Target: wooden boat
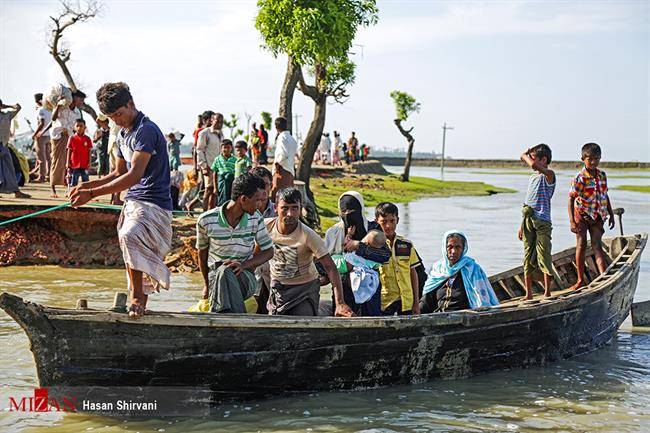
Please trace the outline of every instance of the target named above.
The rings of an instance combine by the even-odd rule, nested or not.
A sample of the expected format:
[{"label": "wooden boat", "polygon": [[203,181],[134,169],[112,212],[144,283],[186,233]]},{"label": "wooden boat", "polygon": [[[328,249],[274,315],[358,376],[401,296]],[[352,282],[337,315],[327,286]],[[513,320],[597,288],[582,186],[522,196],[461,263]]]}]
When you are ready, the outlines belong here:
[{"label": "wooden boat", "polygon": [[[647,241],[647,234],[605,239],[608,271],[598,276],[592,252],[588,252],[587,267],[588,285],[574,291],[557,290],[552,298],[521,302],[523,284],[521,267],[492,276],[491,281],[502,303],[499,307],[407,317],[364,318],[300,317],[154,312],[137,319],[109,311],[80,310],[45,307],[6,293],[0,294],[0,305],[26,332],[30,340],[40,386],[179,386],[208,388],[216,400],[261,397],[279,393],[372,387],[442,378],[461,378],[494,370],[541,365],[594,350],[610,341],[629,312],[638,279],[640,258]],[[576,279],[573,248],[554,254],[553,259],[563,287],[569,287]]]}]

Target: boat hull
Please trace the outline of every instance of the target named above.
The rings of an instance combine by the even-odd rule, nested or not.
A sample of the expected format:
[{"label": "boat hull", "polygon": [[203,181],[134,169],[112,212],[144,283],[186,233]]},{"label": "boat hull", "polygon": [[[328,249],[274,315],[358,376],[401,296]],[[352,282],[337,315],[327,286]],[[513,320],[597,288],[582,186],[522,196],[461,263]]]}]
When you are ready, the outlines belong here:
[{"label": "boat hull", "polygon": [[645,237],[630,238],[630,244],[609,267],[608,272],[583,289],[548,300],[496,307],[480,311],[466,311],[405,317],[339,319],[326,317],[304,318],[178,313],[158,313],[132,320],[123,314],[95,311],[49,309],[8,294],[0,295],[0,304],[26,331],[31,340],[40,386],[175,386],[209,388],[217,400],[249,398],[293,392],[365,388],[438,379],[462,378],[495,370],[542,365],[594,350],[610,341],[629,312],[638,279],[640,255],[646,241]]}]

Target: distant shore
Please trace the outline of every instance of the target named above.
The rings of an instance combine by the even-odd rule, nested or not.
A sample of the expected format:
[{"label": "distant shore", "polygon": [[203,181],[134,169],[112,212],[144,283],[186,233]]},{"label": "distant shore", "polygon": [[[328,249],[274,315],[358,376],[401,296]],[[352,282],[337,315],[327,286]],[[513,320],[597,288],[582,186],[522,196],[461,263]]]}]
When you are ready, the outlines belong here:
[{"label": "distant shore", "polygon": [[[460,167],[483,168],[528,168],[522,161],[511,159],[445,159],[445,167]],[[628,162],[606,161],[601,161],[600,165],[602,168],[623,169],[634,169],[645,170],[650,169],[650,162],[640,162],[634,161]],[[383,165],[396,166],[403,166],[405,161],[404,157],[373,157],[373,159],[379,160]],[[412,166],[440,167],[441,159],[429,158],[431,159],[412,159]],[[552,167],[559,169],[572,169],[580,167],[580,161],[552,161]]]}]

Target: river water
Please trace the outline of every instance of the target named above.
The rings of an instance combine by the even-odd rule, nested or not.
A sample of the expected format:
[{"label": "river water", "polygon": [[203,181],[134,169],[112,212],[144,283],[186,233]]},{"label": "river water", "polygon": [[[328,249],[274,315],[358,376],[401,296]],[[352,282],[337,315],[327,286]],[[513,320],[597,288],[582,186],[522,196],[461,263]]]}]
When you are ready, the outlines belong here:
[{"label": "river water", "polygon": [[[205,431],[346,432],[635,432],[650,431],[650,334],[626,322],[612,343],[593,353],[544,367],[498,372],[463,380],[437,382],[365,391],[321,393],[222,406],[210,417],[136,420],[80,414],[41,414],[8,412],[9,396],[32,395],[37,384],[32,356],[27,338],[15,322],[0,312],[0,410],[0,431],[49,432],[97,431],[102,432],[201,432]],[[528,178],[525,173],[504,174],[504,170],[468,169],[447,169],[445,180],[476,180],[514,189],[516,193],[482,197],[463,197],[424,199],[399,206],[401,215],[398,231],[413,240],[427,265],[440,256],[440,238],[447,229],[456,228],[466,231],[471,253],[489,274],[521,264],[522,247],[516,236],[521,204]],[[124,272],[119,270],[95,270],[52,267],[12,267],[0,269],[0,290],[11,292],[40,303],[73,307],[77,298],[88,298],[92,308],[105,308],[111,305],[113,293],[125,286]],[[624,225],[626,233],[647,231],[650,224],[650,195],[615,189],[620,185],[649,185],[650,175],[646,172],[610,171],[611,198],[615,206],[625,208]],[[184,310],[200,296],[200,278],[198,274],[174,274],[173,290],[151,298],[150,307],[156,310]],[[558,173],[558,187],[553,201],[554,251],[573,246],[575,237],[569,232],[566,214],[566,194],[572,171]],[[642,259],[642,268],[635,300],[650,300],[650,256],[647,252]],[[412,176],[439,177],[438,169],[414,166]]]}]

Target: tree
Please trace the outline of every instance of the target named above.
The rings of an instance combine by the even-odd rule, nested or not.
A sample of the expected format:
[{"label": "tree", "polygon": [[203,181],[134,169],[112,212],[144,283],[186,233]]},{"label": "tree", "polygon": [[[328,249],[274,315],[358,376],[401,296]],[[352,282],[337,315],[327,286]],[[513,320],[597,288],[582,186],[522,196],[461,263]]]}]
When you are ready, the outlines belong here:
[{"label": "tree", "polygon": [[240,119],[239,115],[235,114],[236,113],[231,113],[229,119],[224,119],[223,125],[230,129],[230,139],[234,141],[238,136],[243,135],[244,131],[241,129],[237,128]]},{"label": "tree", "polygon": [[[63,33],[66,29],[77,23],[81,23],[86,22],[98,16],[103,9],[103,5],[95,0],[86,0],[83,5],[79,2],[74,3],[69,0],[61,0],[62,7],[57,16],[49,16],[53,23],[49,29],[51,37],[47,44],[54,59],[61,69],[69,87],[74,91],[78,89],[67,64],[71,57],[71,53],[62,39]],[[86,103],[79,108],[90,114],[95,120],[97,115],[94,109]]]},{"label": "tree", "polygon": [[[355,65],[348,57],[351,46],[359,26],[368,26],[377,22],[377,10],[375,0],[303,0],[299,2],[292,0],[258,0],[259,11],[256,20],[256,26],[262,35],[266,47],[275,57],[284,52],[288,57],[288,65],[281,97],[280,113],[290,122],[291,98],[296,84],[302,93],[311,98],[315,104],[314,115],[303,144],[297,171],[297,178],[305,183],[307,195],[313,198],[309,185],[313,157],[320,140],[325,123],[327,98],[332,97],[336,102],[343,103],[347,97],[346,88],[354,82]],[[303,72],[304,66],[313,78],[313,84],[307,84]]]},{"label": "tree", "polygon": [[413,127],[407,130],[403,129],[402,122],[406,121],[411,114],[420,110],[420,103],[418,103],[414,97],[405,92],[395,90],[390,93],[390,95],[394,102],[397,116],[394,122],[401,134],[407,139],[408,147],[404,168],[404,172],[401,176],[401,181],[409,181],[409,175],[413,148],[415,140],[411,134]]},{"label": "tree", "polygon": [[273,121],[272,117],[270,113],[263,110],[260,114],[262,121],[267,131],[271,130]]}]

